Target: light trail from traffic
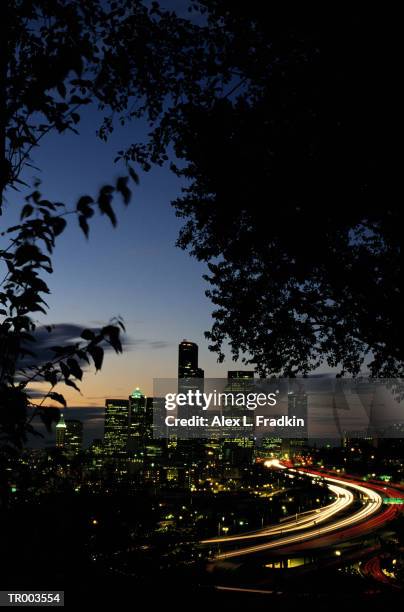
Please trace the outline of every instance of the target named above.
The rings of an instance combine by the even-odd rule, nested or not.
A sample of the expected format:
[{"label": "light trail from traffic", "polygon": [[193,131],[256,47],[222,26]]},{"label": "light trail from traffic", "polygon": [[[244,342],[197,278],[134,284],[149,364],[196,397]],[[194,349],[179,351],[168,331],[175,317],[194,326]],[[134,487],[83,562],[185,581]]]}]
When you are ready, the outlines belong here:
[{"label": "light trail from traffic", "polygon": [[296,520],[293,518],[288,521],[276,526],[265,528],[257,531],[231,536],[218,537],[202,540],[201,544],[212,544],[235,541],[247,540],[264,537],[283,534],[313,527],[319,523],[329,519],[346,508],[353,503],[354,497],[351,492],[339,486],[328,484],[328,488],[337,498],[335,501],[316,510],[310,511],[310,516],[304,516]]},{"label": "light trail from traffic", "polygon": [[[382,505],[382,497],[378,492],[370,488],[357,483],[323,475],[320,477],[334,486],[341,486],[347,493],[347,489],[352,489],[358,492],[364,496],[366,500],[366,504],[358,511],[347,517],[342,518],[324,526],[313,529],[306,529],[303,534],[299,533],[261,544],[256,545],[221,553],[214,557],[217,560],[222,560],[257,553],[268,550],[275,549],[292,544],[304,542],[308,540],[315,539],[335,531],[347,528],[362,523],[367,519],[378,512]],[[292,471],[316,478],[320,475],[315,472],[296,470],[296,469]],[[284,466],[278,466],[284,468]]]}]

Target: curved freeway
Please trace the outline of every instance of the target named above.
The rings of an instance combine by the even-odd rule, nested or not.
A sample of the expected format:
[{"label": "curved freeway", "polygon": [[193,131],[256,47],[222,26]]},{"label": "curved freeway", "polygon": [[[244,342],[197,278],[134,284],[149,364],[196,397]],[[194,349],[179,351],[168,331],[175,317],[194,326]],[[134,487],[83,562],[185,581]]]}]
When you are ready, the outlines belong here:
[{"label": "curved freeway", "polygon": [[[353,537],[357,537],[381,526],[396,516],[398,507],[389,506],[386,510],[381,511],[383,500],[381,494],[402,497],[404,502],[404,493],[399,493],[390,487],[379,486],[374,484],[364,486],[353,480],[328,476],[323,473],[308,469],[298,469],[288,468],[293,471],[317,478],[321,476],[327,483],[329,488],[334,487],[334,491],[340,496],[335,502],[320,509],[320,519],[311,517],[302,519],[296,524],[291,522],[285,525],[269,528],[249,534],[209,539],[202,543],[207,544],[233,542],[278,535],[283,536],[267,542],[256,544],[241,548],[226,551],[215,556],[215,560],[223,560],[285,547],[316,547],[322,544],[329,544]],[[323,522],[331,519],[343,509],[348,507],[353,502],[353,495],[351,490],[358,492],[365,498],[365,505],[354,513],[334,520],[326,525],[318,526],[318,522]],[[271,462],[271,466],[281,469],[289,469],[278,462]]]},{"label": "curved freeway", "polygon": [[286,521],[280,525],[264,528],[253,532],[230,536],[217,537],[208,539],[201,541],[202,544],[212,544],[226,542],[246,540],[284,534],[290,531],[297,531],[315,526],[319,523],[329,519],[353,503],[354,497],[351,492],[339,486],[329,484],[328,488],[337,498],[334,502],[318,509],[301,514],[297,520],[293,519]]}]

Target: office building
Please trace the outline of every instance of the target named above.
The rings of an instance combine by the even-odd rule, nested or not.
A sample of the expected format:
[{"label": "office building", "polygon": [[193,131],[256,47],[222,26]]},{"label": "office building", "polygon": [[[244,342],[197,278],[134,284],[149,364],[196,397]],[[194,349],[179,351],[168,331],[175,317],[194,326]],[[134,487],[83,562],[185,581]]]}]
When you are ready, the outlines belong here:
[{"label": "office building", "polygon": [[132,392],[129,398],[129,433],[128,448],[131,450],[137,450],[144,447],[151,438],[152,434],[152,398],[147,398],[138,387]]},{"label": "office building", "polygon": [[82,449],[83,439],[83,424],[80,420],[72,419],[66,419],[65,424],[66,424],[65,437],[64,449],[67,454],[72,457],[77,455]]},{"label": "office building", "polygon": [[303,419],[304,423],[303,427],[288,428],[288,438],[283,439],[282,451],[293,458],[305,453],[308,448],[308,395],[302,391],[296,392],[288,392],[288,417],[296,417],[296,419]]},{"label": "office building", "polygon": [[198,367],[198,346],[197,344],[184,339],[179,345],[178,360],[178,379],[197,378],[204,378],[204,371]]},{"label": "office building", "polygon": [[227,386],[226,390],[237,392],[244,392],[249,390],[254,384],[254,371],[242,370],[237,370],[235,371],[228,371],[228,379]]},{"label": "office building", "polygon": [[129,400],[117,399],[107,399],[105,407],[104,438],[104,447],[106,455],[116,457],[125,457],[127,453],[129,426]]},{"label": "office building", "polygon": [[[255,442],[254,437],[255,427],[241,429],[237,426],[233,427],[231,426],[226,428],[227,435],[222,442],[222,446],[223,458],[233,463],[240,461],[243,463],[252,461]],[[228,371],[227,383],[225,389],[225,393],[240,394],[245,394],[252,390],[254,386],[254,371],[242,370]],[[243,406],[231,405],[222,408],[223,414],[227,416],[245,416],[251,419],[251,414],[245,410]]]},{"label": "office building", "polygon": [[65,424],[63,413],[61,413],[60,418],[56,426],[56,447],[62,449],[63,449],[65,445],[66,429],[66,422]]},{"label": "office building", "polygon": [[[199,367],[198,362],[198,344],[184,339],[179,345],[178,358],[178,393],[186,393],[189,391],[204,391],[204,370]],[[180,406],[177,413],[180,418],[188,418],[194,414],[198,414],[197,410],[193,409],[189,406]],[[182,437],[188,439],[194,437],[198,437],[198,431],[194,428],[184,426],[181,430]]]}]

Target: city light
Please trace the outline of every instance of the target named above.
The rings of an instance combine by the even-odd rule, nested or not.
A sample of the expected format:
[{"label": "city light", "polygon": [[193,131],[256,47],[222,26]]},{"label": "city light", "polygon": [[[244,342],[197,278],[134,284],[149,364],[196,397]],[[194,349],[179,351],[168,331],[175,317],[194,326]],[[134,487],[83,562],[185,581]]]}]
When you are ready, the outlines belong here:
[{"label": "city light", "polygon": [[[107,399],[105,403],[103,437],[95,440],[86,449],[83,443],[83,424],[71,419],[61,419],[55,435],[58,462],[54,463],[53,449],[27,454],[21,464],[35,471],[41,495],[50,495],[49,476],[57,473],[64,490],[73,491],[75,500],[89,504],[88,557],[95,568],[107,561],[108,571],[131,572],[130,560],[138,555],[156,555],[164,539],[169,543],[156,562],[164,564],[166,557],[175,568],[174,555],[190,555],[185,564],[203,560],[212,568],[220,568],[226,560],[243,561],[261,566],[264,553],[269,558],[265,566],[272,571],[290,572],[294,567],[317,565],[325,572],[330,557],[355,558],[358,539],[390,524],[401,512],[404,505],[404,491],[395,485],[388,454],[378,470],[380,480],[376,482],[376,472],[369,474],[364,463],[362,473],[350,477],[352,466],[357,469],[357,452],[350,460],[350,446],[310,448],[310,444],[270,437],[262,440],[209,438],[197,441],[154,438],[153,399],[137,388],[125,399]],[[383,558],[359,565],[364,575],[367,570],[382,579],[396,579],[387,569],[394,566],[398,576],[401,566],[401,551],[394,547],[395,558],[389,550],[380,576],[378,568]],[[5,468],[14,481],[8,490],[14,493],[13,504],[26,494],[17,477],[15,466]],[[187,343],[186,359],[192,358],[192,368],[196,371],[199,366],[195,356],[195,344]],[[114,553],[104,553],[97,548],[104,539]],[[147,509],[141,510],[139,519],[136,506],[138,495]],[[133,503],[133,518],[122,500]],[[143,534],[140,519],[147,524],[147,538]],[[91,501],[93,493],[104,502],[100,504]],[[116,529],[118,547],[111,544]],[[191,377],[181,384],[194,385]],[[114,507],[112,517],[105,508]]]}]

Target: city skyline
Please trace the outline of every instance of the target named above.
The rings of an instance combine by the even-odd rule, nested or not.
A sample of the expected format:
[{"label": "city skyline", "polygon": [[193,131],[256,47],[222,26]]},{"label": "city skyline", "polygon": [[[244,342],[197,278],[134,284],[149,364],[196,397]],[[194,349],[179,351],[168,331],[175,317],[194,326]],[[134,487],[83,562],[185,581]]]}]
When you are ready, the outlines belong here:
[{"label": "city skyline", "polygon": [[[201,276],[207,272],[207,266],[197,261],[175,246],[181,224],[170,204],[179,194],[185,182],[177,179],[167,166],[146,173],[139,171],[140,185],[133,187],[133,203],[128,207],[119,206],[117,210],[118,225],[113,230],[104,218],[94,217],[88,242],[79,232],[75,223],[70,224],[58,239],[53,260],[54,273],[47,279],[51,293],[47,298],[51,316],[37,315],[37,326],[55,325],[55,333],[45,342],[58,345],[58,336],[72,340],[79,335],[80,329],[106,324],[110,318],[119,315],[123,317],[127,332],[123,355],[106,354],[103,369],[95,375],[90,367],[80,386],[82,395],[62,385],[67,402],[73,407],[101,406],[107,394],[126,395],[126,380],[133,380],[133,387],[140,386],[150,395],[153,377],[176,377],[176,367],[168,353],[183,337],[190,337],[197,343],[207,376],[220,376],[233,364],[229,352],[226,364],[218,364],[216,354],[209,351],[204,332],[210,329],[213,306],[205,294],[208,284]],[[130,130],[118,126],[106,144],[95,136],[103,115],[91,106],[83,111],[80,137],[70,133],[48,135],[33,153],[33,164],[42,169],[40,173],[30,168],[25,170],[24,179],[29,183],[32,177],[39,177],[44,197],[61,201],[71,207],[83,193],[95,192],[104,178],[111,181],[125,170],[113,161],[118,150],[131,142],[134,133],[140,136],[146,132],[146,123],[138,120]],[[19,209],[18,202],[29,190],[22,188],[18,194],[8,192],[2,222],[12,225],[18,222]],[[0,236],[0,249],[7,240]]]},{"label": "city skyline", "polygon": [[[104,510],[92,503],[87,522],[88,534],[93,545],[90,561],[102,567],[104,558],[99,537],[94,536],[108,521],[110,502],[116,496],[128,503],[135,496],[146,492],[154,499],[149,510],[156,521],[152,537],[147,533],[146,544],[140,544],[142,568],[148,554],[154,555],[154,547],[148,543],[167,536],[190,540],[183,551],[194,569],[194,578],[208,586],[210,573],[219,571],[234,559],[243,570],[245,562],[255,569],[245,589],[243,580],[235,585],[223,575],[224,590],[239,592],[264,587],[258,592],[271,595],[275,584],[280,595],[287,597],[297,589],[310,590],[306,585],[300,586],[298,569],[307,570],[308,579],[320,569],[326,577],[325,592],[334,590],[333,567],[345,567],[349,575],[356,578],[356,588],[362,594],[364,579],[376,585],[381,581],[389,590],[397,587],[397,551],[391,551],[390,530],[400,518],[404,504],[402,481],[402,439],[395,444],[369,436],[364,438],[343,437],[337,449],[328,444],[313,445],[293,427],[291,438],[269,432],[261,437],[244,437],[229,428],[229,435],[221,436],[211,427],[205,439],[184,439],[179,436],[155,437],[152,414],[157,406],[136,387],[125,399],[107,398],[102,416],[104,432],[87,447],[83,446],[83,423],[77,419],[64,419],[63,412],[55,430],[55,439],[50,447],[25,452],[16,462],[8,460],[14,480],[10,487],[14,499],[30,499],[31,492],[24,493],[23,471],[33,467],[42,494],[47,495],[49,471],[56,468],[62,490],[87,501],[105,496],[109,503]],[[131,578],[137,576],[137,546],[131,542],[139,540],[136,519],[129,522],[121,506],[107,531],[126,534],[110,559],[110,567]],[[197,389],[202,382],[197,344],[184,339],[177,345],[178,392]],[[302,382],[294,380],[286,395],[286,414],[308,418],[308,396]],[[253,387],[254,371],[228,370],[225,390],[233,394],[249,394]],[[381,541],[388,552],[375,557]],[[181,573],[181,567],[173,550],[175,571]],[[286,582],[278,570],[288,573]],[[360,567],[359,575],[352,561]],[[146,537],[141,532],[140,543]]]},{"label": "city skyline", "polygon": [[[82,417],[84,428],[83,443],[86,448],[94,439],[103,438],[105,431],[105,420],[107,412],[108,402],[115,403],[117,407],[126,406],[128,419],[130,414],[131,399],[139,394],[142,398],[152,399],[153,393],[147,393],[144,387],[137,386],[130,389],[128,384],[128,389],[118,396],[110,393],[105,396],[101,405],[90,408],[88,406],[65,408],[60,412],[60,419],[53,432],[47,432],[45,428],[39,424],[39,429],[44,437],[43,442],[38,445],[52,446],[55,442],[58,447],[58,432],[64,432],[65,424],[68,420],[74,420]],[[204,370],[199,366],[199,346],[195,343],[184,338],[177,346],[178,352],[177,359],[172,359],[175,366],[178,379],[185,378],[187,373],[192,378],[204,378]],[[224,378],[228,379],[237,378],[241,374],[246,374],[250,380],[254,377],[254,372],[250,370],[226,370]],[[31,442],[39,442],[33,438]]]},{"label": "city skyline", "polygon": [[394,172],[389,142],[391,56],[383,35],[390,31],[391,14],[372,7],[333,10],[303,5],[290,12],[264,2],[234,3],[215,0],[5,0],[0,129],[0,535],[4,563],[0,605],[72,605],[119,608],[128,601],[152,601],[157,590],[181,603],[228,609],[235,603],[254,610],[315,608],[325,603],[397,609],[404,600],[404,352],[397,331],[401,315],[400,206],[390,194]]}]

